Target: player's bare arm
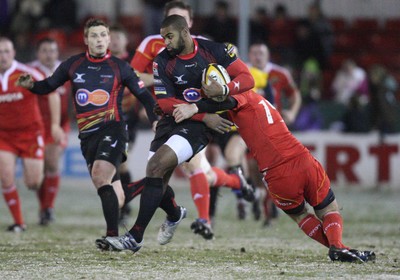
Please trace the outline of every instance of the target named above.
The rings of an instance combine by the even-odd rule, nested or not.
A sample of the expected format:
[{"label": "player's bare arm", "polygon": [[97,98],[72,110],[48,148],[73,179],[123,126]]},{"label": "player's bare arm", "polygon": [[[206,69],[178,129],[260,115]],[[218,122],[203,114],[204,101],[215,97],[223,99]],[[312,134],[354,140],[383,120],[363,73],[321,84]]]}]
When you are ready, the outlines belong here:
[{"label": "player's bare arm", "polygon": [[190,118],[196,114],[201,113],[214,113],[229,110],[231,110],[237,106],[237,102],[235,98],[229,96],[227,99],[221,102],[217,102],[210,99],[203,99],[195,103],[191,103],[175,104],[173,105],[174,109],[172,113],[177,123],[181,122],[186,119]]},{"label": "player's bare arm", "polygon": [[64,131],[61,126],[61,100],[59,94],[56,92],[54,92],[49,95],[49,103],[51,122],[51,134],[56,144],[57,143],[62,143],[66,136]]},{"label": "player's bare arm", "polygon": [[177,104],[173,105],[175,108],[172,114],[175,119],[175,122],[178,123],[190,118],[199,111],[198,110],[196,104],[192,103],[193,104]]},{"label": "player's bare arm", "polygon": [[282,116],[285,121],[288,125],[292,124],[295,120],[297,116],[301,106],[302,101],[300,92],[296,89],[294,93],[290,98],[289,100],[289,104],[290,104],[288,109],[283,109],[282,112]]}]

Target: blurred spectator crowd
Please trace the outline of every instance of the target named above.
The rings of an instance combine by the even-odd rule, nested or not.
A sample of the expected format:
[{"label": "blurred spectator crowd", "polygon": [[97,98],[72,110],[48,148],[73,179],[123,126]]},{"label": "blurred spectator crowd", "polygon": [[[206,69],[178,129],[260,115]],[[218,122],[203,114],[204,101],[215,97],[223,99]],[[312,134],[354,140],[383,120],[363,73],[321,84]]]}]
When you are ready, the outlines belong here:
[{"label": "blurred spectator crowd", "polygon": [[[308,6],[308,15],[304,18],[293,18],[288,12],[287,7],[279,3],[271,12],[262,6],[256,8],[250,17],[249,32],[250,42],[265,42],[269,47],[272,61],[285,67],[290,70],[302,94],[302,107],[297,118],[298,126],[294,125],[292,130],[329,129],[347,132],[366,132],[377,130],[383,133],[400,133],[400,92],[398,84],[400,80],[400,18],[387,19],[383,23],[374,18],[356,18],[349,22],[340,17],[332,18],[325,17],[317,1]],[[33,61],[35,42],[45,37],[52,37],[58,41],[63,59],[83,50],[82,26],[88,17],[99,17],[111,24],[118,24],[126,29],[129,39],[128,50],[133,52],[144,37],[158,30],[162,13],[162,7],[166,1],[158,0],[142,0],[147,16],[137,15],[131,16],[117,13],[112,20],[106,13],[94,14],[87,11],[84,19],[78,21],[78,14],[84,1],[72,0],[0,0],[0,35],[10,37],[14,42],[17,52],[17,59],[22,62]],[[213,15],[203,16],[194,14],[193,34],[200,34],[216,41],[237,43],[238,27],[238,18],[230,13],[229,1],[216,1]],[[306,127],[310,119],[318,119],[317,126]]]}]

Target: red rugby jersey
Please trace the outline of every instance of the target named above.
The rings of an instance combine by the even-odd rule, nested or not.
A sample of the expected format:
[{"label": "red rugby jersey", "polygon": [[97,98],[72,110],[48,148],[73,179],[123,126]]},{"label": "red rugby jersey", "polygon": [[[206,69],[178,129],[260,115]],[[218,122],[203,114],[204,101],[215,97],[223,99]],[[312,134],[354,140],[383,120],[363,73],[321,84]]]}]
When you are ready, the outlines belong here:
[{"label": "red rugby jersey", "polygon": [[36,70],[16,61],[13,61],[12,65],[4,74],[0,74],[0,130],[5,131],[26,130],[37,129],[43,126],[42,118],[39,109],[37,98],[37,96],[33,94],[28,90],[22,87],[16,86],[15,84],[19,76],[24,73],[29,73],[36,80],[41,80],[45,77]]},{"label": "red rugby jersey", "polygon": [[229,111],[229,116],[238,128],[239,132],[256,161],[261,172],[274,168],[308,151],[291,133],[288,129],[277,109],[261,96],[251,90],[244,93],[231,96],[238,101],[238,105],[231,111]]},{"label": "red rugby jersey", "polygon": [[265,72],[268,73],[268,81],[272,87],[275,101],[275,105],[279,112],[283,111],[282,110],[282,96],[288,98],[294,95],[297,89],[297,87],[289,71],[285,68],[276,64],[269,62],[264,69]]}]

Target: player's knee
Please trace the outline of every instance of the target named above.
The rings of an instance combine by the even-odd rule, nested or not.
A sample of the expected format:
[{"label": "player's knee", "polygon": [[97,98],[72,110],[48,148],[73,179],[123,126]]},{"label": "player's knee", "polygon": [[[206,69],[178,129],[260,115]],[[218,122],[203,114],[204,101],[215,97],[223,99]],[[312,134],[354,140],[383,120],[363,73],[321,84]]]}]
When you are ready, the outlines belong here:
[{"label": "player's knee", "polygon": [[321,203],[314,207],[315,214],[321,219],[328,213],[333,212],[339,212],[339,208],[336,201],[335,196],[332,190],[329,190],[328,194],[327,195],[323,201]]},{"label": "player's knee", "polygon": [[166,166],[166,165],[161,162],[158,162],[154,160],[151,160],[154,158],[150,159],[147,165],[146,172],[147,177],[157,177],[155,178],[163,177],[164,175],[168,170]]},{"label": "player's knee", "polygon": [[189,175],[193,173],[194,173],[195,169],[196,169],[196,165],[190,162],[186,162],[181,165],[181,166],[185,173]]},{"label": "player's knee", "polygon": [[304,200],[301,204],[294,208],[288,209],[281,209],[297,223],[301,221],[304,217],[308,215],[308,210],[306,206]]},{"label": "player's knee", "polygon": [[322,202],[315,206],[314,205],[314,210],[318,211],[321,210],[325,209],[327,206],[331,205],[334,200],[335,202],[335,196],[332,190],[330,188],[328,192],[328,193]]},{"label": "player's knee", "polygon": [[53,174],[58,173],[59,170],[58,163],[52,162],[47,164],[46,164],[45,168],[45,172],[48,173],[49,173]]},{"label": "player's knee", "polygon": [[29,190],[35,191],[39,190],[41,186],[41,182],[39,181],[28,181],[27,180],[26,185]]}]

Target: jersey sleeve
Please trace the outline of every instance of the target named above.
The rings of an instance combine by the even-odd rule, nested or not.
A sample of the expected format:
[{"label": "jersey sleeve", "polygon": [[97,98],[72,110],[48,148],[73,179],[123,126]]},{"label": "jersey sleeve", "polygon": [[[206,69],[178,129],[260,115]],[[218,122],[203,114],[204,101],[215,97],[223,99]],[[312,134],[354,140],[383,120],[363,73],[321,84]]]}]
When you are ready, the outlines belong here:
[{"label": "jersey sleeve", "polygon": [[253,88],[254,86],[254,80],[246,64],[236,56],[235,48],[232,44],[228,43],[226,44],[221,44],[219,48],[216,48],[216,57],[220,59],[217,62],[225,68],[232,79],[230,83],[227,84],[229,91],[231,95],[242,93]]},{"label": "jersey sleeve", "polygon": [[154,112],[155,101],[151,93],[144,87],[144,83],[140,79],[135,72],[129,65],[130,64],[123,62],[121,71],[122,75],[122,84],[126,86],[130,91],[134,95],[135,95],[145,108],[149,121],[152,123],[158,119]]},{"label": "jersey sleeve", "polygon": [[34,85],[30,92],[32,92],[39,95],[46,94],[52,92],[69,80],[69,76],[68,71],[70,68],[71,64],[69,60],[66,61],[61,63],[59,66],[51,76],[43,80],[34,82]]},{"label": "jersey sleeve", "polygon": [[131,61],[130,65],[136,70],[141,73],[145,72],[147,67],[152,64],[152,58],[144,53],[137,50]]},{"label": "jersey sleeve", "polygon": [[290,72],[286,69],[285,68],[282,72],[282,77],[283,81],[282,81],[284,85],[283,90],[286,97],[289,97],[294,96],[297,90],[297,87]]},{"label": "jersey sleeve", "polygon": [[154,90],[156,97],[158,100],[168,98],[172,98],[176,97],[175,87],[174,86],[173,82],[168,76],[165,70],[166,66],[164,60],[160,59],[162,58],[157,57],[153,63],[154,86]]}]

